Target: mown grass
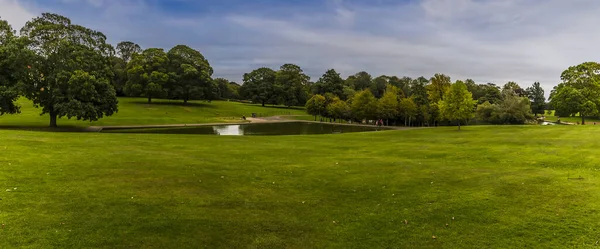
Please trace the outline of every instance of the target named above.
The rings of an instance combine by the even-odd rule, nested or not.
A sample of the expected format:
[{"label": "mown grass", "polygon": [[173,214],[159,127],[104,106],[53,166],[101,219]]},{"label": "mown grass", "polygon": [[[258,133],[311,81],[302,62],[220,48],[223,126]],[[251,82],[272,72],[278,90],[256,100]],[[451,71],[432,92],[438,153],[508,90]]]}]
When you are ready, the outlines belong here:
[{"label": "mown grass", "polygon": [[[271,137],[232,137],[188,135],[70,133],[53,133],[26,131],[0,131],[0,223],[0,248],[279,248],[557,248],[594,247],[600,239],[600,159],[596,156],[600,143],[600,133],[596,126],[467,126],[460,132],[454,127],[331,135]],[[581,175],[584,180],[567,180]]]},{"label": "mown grass", "polygon": [[[575,123],[581,123],[581,116],[577,115],[578,116],[570,117],[560,117],[561,122],[565,122],[577,124]],[[557,121],[559,117],[555,116],[555,114],[554,110],[550,110],[545,112],[545,120],[551,122],[555,122]],[[586,117],[585,119],[586,123],[592,124],[592,123],[596,122],[600,122],[600,119],[596,117]]]},{"label": "mown grass", "polygon": [[[84,127],[98,125],[141,125],[174,124],[214,123],[233,122],[237,122],[241,121],[242,116],[250,117],[252,113],[256,113],[261,116],[292,115],[304,115],[305,111],[301,108],[287,108],[279,106],[269,106],[263,107],[258,105],[224,101],[213,101],[210,103],[203,101],[192,101],[185,105],[180,101],[154,99],[150,105],[143,98],[119,98],[119,111],[112,116],[103,118],[96,122],[79,121],[74,118],[69,120],[65,117],[58,120],[58,125],[64,127]],[[46,115],[40,116],[41,110],[34,108],[32,103],[25,99],[20,99],[19,103],[22,107],[22,114],[0,116],[0,128],[5,127],[44,127],[49,125],[49,117]]]}]

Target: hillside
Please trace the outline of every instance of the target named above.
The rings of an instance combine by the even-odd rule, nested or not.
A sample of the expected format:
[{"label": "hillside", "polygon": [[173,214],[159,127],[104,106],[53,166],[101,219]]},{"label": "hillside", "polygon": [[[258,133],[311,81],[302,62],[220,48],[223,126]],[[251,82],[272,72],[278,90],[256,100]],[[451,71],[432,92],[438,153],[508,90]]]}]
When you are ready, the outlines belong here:
[{"label": "hillside", "polygon": [[[205,123],[239,122],[244,114],[247,118],[253,113],[257,113],[264,116],[287,115],[306,115],[305,111],[301,108],[295,108],[275,107],[269,106],[263,107],[258,105],[224,101],[213,101],[209,103],[205,101],[191,101],[187,105],[183,105],[182,101],[163,100],[155,99],[150,105],[144,98],[119,98],[119,111],[115,115],[101,119],[95,122],[81,121],[74,119],[69,120],[65,117],[58,120],[58,125],[63,127],[68,126],[75,126],[82,127],[96,125],[140,125],[163,124],[182,124]],[[32,103],[26,99],[20,99],[19,103],[22,107],[21,114],[0,116],[0,126],[41,127],[48,126],[49,119],[48,115],[40,116],[41,110],[34,108]]]}]

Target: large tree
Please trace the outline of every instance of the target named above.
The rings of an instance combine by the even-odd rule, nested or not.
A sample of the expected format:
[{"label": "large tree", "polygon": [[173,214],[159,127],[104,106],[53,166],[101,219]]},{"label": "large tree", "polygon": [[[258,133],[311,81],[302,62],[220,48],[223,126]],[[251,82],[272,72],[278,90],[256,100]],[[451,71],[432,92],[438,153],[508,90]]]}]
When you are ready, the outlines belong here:
[{"label": "large tree", "polygon": [[370,87],[372,82],[372,76],[368,73],[364,71],[362,71],[348,77],[346,80],[346,84],[353,87],[355,91],[361,91]]},{"label": "large tree", "polygon": [[169,83],[167,87],[170,98],[183,100],[184,104],[193,99],[198,99],[202,98],[207,99],[214,97],[212,93],[218,89],[215,89],[211,78],[213,70],[208,61],[200,52],[185,45],[178,45],[169,50],[167,54],[169,63]]},{"label": "large tree", "polygon": [[504,93],[508,92],[512,92],[516,94],[517,96],[522,97],[526,97],[527,95],[526,91],[517,84],[516,82],[510,81],[503,86],[502,91]]},{"label": "large tree", "polygon": [[381,98],[385,92],[386,88],[388,84],[389,78],[388,76],[383,75],[374,79],[370,87],[371,92],[372,92],[376,99],[377,98]]},{"label": "large tree", "polygon": [[400,114],[404,117],[405,122],[405,126],[410,126],[412,122],[412,119],[416,117],[419,113],[419,108],[415,102],[414,103],[413,97],[407,97],[409,98],[404,98],[400,100],[399,107]]},{"label": "large tree", "polygon": [[280,67],[280,70],[276,72],[275,82],[276,90],[278,94],[278,99],[282,101],[284,105],[289,106],[302,106],[306,103],[308,96],[305,86],[309,83],[310,77],[306,75],[300,67],[296,65],[292,64],[285,64]]},{"label": "large tree", "polygon": [[335,119],[344,119],[350,116],[350,108],[346,102],[337,97],[334,97],[334,99],[328,105],[326,108],[327,109],[327,113],[333,117]]},{"label": "large tree", "polygon": [[119,43],[118,43],[116,47],[116,51],[120,58],[127,63],[128,62],[132,59],[135,54],[138,54],[142,52],[142,51],[141,47],[137,44],[130,41],[123,41]]},{"label": "large tree", "polygon": [[24,24],[20,35],[26,39],[31,50],[29,77],[23,80],[23,92],[26,97],[33,101],[34,105],[42,108],[42,113],[50,115],[50,126],[57,127],[57,118],[65,116],[69,118],[75,117],[79,120],[95,121],[105,116],[109,116],[117,111],[117,100],[115,90],[110,83],[112,72],[110,58],[114,50],[106,41],[104,34],[72,23],[68,18],[55,14],[45,13]]},{"label": "large tree", "polygon": [[389,120],[394,119],[398,116],[399,112],[399,97],[398,93],[402,91],[398,88],[392,85],[388,85],[384,94],[378,101],[378,112],[379,116],[386,120],[386,125],[389,125]]},{"label": "large tree", "polygon": [[371,91],[367,89],[359,92],[352,98],[351,109],[354,118],[360,120],[364,119],[368,120],[377,118],[377,99],[373,95]]},{"label": "large tree", "polygon": [[32,52],[25,48],[25,41],[19,37],[16,36],[14,31],[8,22],[0,19],[0,115],[18,113],[20,109],[16,102],[18,95],[17,85],[22,78],[26,76],[27,61],[28,55]]},{"label": "large tree", "polygon": [[240,95],[245,98],[249,99],[256,103],[261,103],[263,107],[267,103],[272,100],[276,97],[275,90],[275,83],[276,73],[273,69],[262,67],[264,68],[259,68],[249,73],[244,74],[243,78],[244,84],[240,88]]},{"label": "large tree", "polygon": [[429,80],[422,76],[418,78],[411,81],[410,86],[411,97],[415,103],[418,107],[416,118],[418,122],[420,122],[422,126],[428,121],[430,116],[429,113],[429,103],[427,89],[426,87],[429,82]]},{"label": "large tree", "polygon": [[434,124],[440,121],[443,117],[440,111],[438,104],[440,101],[444,100],[444,96],[447,91],[451,85],[451,81],[450,77],[443,74],[435,74],[430,81],[431,82],[427,87],[428,98],[430,105],[431,118],[434,120]]},{"label": "large tree", "polygon": [[592,116],[600,114],[600,64],[595,62],[586,62],[579,65],[570,67],[561,74],[561,78],[562,82],[551,92],[550,101],[554,107],[556,112],[571,115],[579,114],[582,120],[582,124],[585,124],[585,116]]},{"label": "large tree", "polygon": [[457,81],[448,89],[444,99],[439,102],[439,106],[441,115],[446,119],[452,121],[457,121],[458,125],[458,129],[460,130],[460,123],[469,119],[474,116],[474,107],[477,102],[473,100],[472,95],[468,90],[465,84],[461,81]]},{"label": "large tree", "polygon": [[313,86],[313,92],[317,94],[333,93],[335,95],[339,97],[344,97],[344,81],[337,72],[333,69],[329,69]]},{"label": "large tree", "polygon": [[532,113],[537,116],[537,114],[544,114],[546,104],[545,93],[539,82],[535,82],[531,87],[527,88],[527,90],[526,91],[531,102],[531,105]]},{"label": "large tree", "polygon": [[316,117],[321,115],[325,112],[326,106],[326,98],[323,96],[318,94],[313,96],[307,101],[307,102],[305,106],[307,113],[314,116],[316,122]]},{"label": "large tree", "polygon": [[169,62],[168,56],[163,49],[155,48],[145,49],[141,54],[135,54],[129,63],[127,69],[128,80],[124,89],[129,96],[144,97],[148,98],[148,103],[151,103],[152,98],[159,98],[165,96],[167,91],[164,89],[169,80],[168,72]]}]

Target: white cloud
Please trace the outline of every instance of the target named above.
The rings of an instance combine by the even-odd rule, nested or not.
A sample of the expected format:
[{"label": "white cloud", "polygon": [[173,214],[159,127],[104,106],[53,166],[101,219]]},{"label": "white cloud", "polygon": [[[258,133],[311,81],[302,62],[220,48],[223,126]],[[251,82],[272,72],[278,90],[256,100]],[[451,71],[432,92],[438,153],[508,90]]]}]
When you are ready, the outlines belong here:
[{"label": "white cloud", "polygon": [[[131,40],[145,47],[161,47],[168,49],[177,44],[186,44],[200,50],[209,59],[215,70],[215,75],[239,81],[244,73],[262,66],[276,68],[285,63],[297,63],[316,80],[329,68],[334,68],[346,76],[364,70],[374,75],[421,76],[429,77],[435,73],[445,73],[455,79],[472,78],[480,83],[493,82],[499,84],[514,80],[525,87],[538,80],[545,86],[547,92],[558,82],[560,73],[569,66],[586,61],[600,61],[600,32],[595,32],[600,21],[600,0],[549,0],[541,2],[537,0],[424,0],[401,3],[390,1],[351,1],[331,0],[316,8],[278,5],[276,10],[266,6],[249,9],[230,8],[194,14],[190,8],[184,15],[163,9],[155,5],[157,0],[63,0],[63,5],[38,4],[37,8],[46,11],[54,10],[71,18],[75,22],[104,32],[113,43],[123,40]],[[15,25],[22,24],[33,16],[31,5],[26,5],[20,0],[0,0],[0,15]]]},{"label": "white cloud", "polygon": [[13,0],[0,0],[0,18],[9,22],[13,27],[13,29],[19,30],[25,23],[31,19],[36,16],[31,10],[30,8],[28,9],[27,7],[31,7],[21,1]]}]

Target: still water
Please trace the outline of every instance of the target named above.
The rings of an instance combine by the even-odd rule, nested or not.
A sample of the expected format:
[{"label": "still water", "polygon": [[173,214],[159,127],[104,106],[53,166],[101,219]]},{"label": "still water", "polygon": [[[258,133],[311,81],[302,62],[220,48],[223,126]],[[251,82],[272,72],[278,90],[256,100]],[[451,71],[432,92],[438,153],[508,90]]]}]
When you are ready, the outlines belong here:
[{"label": "still water", "polygon": [[193,134],[216,135],[242,136],[253,135],[297,135],[320,134],[335,134],[340,133],[363,132],[382,130],[382,128],[359,126],[342,125],[327,123],[284,122],[286,123],[261,123],[237,125],[225,125],[207,126],[187,127],[165,128],[124,129],[104,130],[101,132],[116,133],[145,133],[168,134]]}]

